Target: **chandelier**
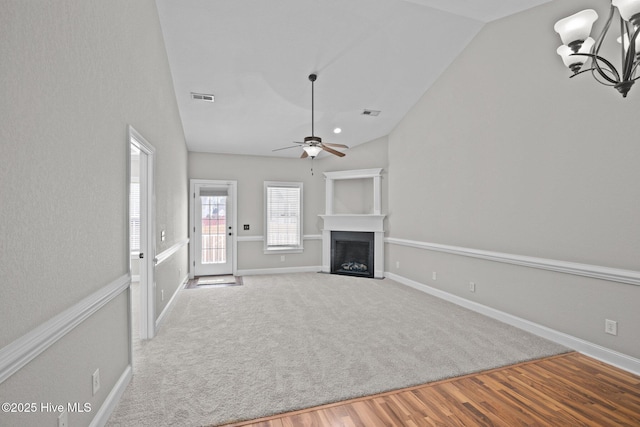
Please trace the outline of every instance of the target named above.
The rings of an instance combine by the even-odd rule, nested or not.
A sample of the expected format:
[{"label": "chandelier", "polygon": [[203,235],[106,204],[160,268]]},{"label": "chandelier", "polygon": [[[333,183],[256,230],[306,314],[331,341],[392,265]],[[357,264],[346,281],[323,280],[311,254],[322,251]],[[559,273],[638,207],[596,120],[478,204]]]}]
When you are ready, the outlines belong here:
[{"label": "chandelier", "polygon": [[[599,15],[592,9],[584,10],[561,20],[555,24],[554,29],[560,36],[563,43],[557,50],[564,63],[573,73],[572,77],[590,71],[595,79],[602,84],[615,87],[625,98],[634,83],[640,77],[635,77],[640,59],[640,0],[612,0],[609,16],[602,31],[597,39],[590,38],[590,34],[594,23]],[[612,62],[601,56],[600,51],[604,40],[614,19],[615,12],[619,15],[620,29],[620,34],[617,40],[620,44],[621,58],[621,64],[618,70]],[[585,67],[585,63],[590,61],[590,66]]]}]

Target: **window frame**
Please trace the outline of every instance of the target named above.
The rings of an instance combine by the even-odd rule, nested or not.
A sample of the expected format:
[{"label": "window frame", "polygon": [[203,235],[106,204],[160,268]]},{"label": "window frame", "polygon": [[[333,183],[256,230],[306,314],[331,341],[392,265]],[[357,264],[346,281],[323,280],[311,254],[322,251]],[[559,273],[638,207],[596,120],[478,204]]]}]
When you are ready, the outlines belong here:
[{"label": "window frame", "polygon": [[[303,230],[304,226],[303,221],[303,182],[264,181],[264,196],[263,210],[264,218],[264,234],[263,239],[264,243],[263,248],[265,254],[269,254],[278,253],[282,254],[291,253],[302,253],[304,249],[303,244]],[[295,188],[299,189],[299,211],[298,215],[299,229],[299,244],[295,245],[281,246],[269,245],[268,209],[269,203],[268,197],[269,188]]]}]

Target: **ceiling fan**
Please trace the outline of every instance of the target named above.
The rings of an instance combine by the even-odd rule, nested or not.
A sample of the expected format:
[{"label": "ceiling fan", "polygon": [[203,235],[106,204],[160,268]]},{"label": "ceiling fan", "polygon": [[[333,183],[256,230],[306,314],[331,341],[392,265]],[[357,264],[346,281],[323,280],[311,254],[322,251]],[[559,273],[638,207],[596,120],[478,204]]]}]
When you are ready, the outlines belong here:
[{"label": "ceiling fan", "polygon": [[311,135],[304,138],[303,142],[294,141],[294,143],[299,145],[276,149],[272,151],[278,151],[301,146],[304,150],[300,158],[306,158],[308,157],[315,158],[322,150],[340,157],[344,157],[345,154],[330,147],[341,148],[350,148],[345,144],[323,143],[321,138],[314,135],[314,83],[317,78],[317,74],[310,74],[308,77],[312,85],[312,130]]}]

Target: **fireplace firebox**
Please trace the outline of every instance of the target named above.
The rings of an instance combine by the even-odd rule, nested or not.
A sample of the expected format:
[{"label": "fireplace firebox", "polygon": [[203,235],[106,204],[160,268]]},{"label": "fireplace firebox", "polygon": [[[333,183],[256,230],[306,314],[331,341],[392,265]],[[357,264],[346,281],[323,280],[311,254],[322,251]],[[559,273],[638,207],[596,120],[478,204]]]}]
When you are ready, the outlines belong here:
[{"label": "fireplace firebox", "polygon": [[374,278],[374,232],[367,232],[331,231],[331,274],[338,274]]}]

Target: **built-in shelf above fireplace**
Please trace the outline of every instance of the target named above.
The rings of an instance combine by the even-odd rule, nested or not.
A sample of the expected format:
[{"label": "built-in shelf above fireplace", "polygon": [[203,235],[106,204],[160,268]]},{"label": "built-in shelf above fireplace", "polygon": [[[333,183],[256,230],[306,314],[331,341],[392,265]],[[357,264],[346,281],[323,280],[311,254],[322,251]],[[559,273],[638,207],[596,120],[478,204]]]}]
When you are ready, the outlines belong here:
[{"label": "built-in shelf above fireplace", "polygon": [[[325,214],[320,216],[323,220],[323,264],[322,271],[330,273],[332,268],[331,231],[359,232],[371,232],[374,236],[374,245],[373,263],[374,267],[373,278],[383,278],[384,272],[384,219],[386,215],[381,213],[381,178],[382,168],[329,172],[325,172],[326,182],[326,193]],[[349,179],[373,179],[373,185],[372,213],[334,213],[334,181]]]}]

